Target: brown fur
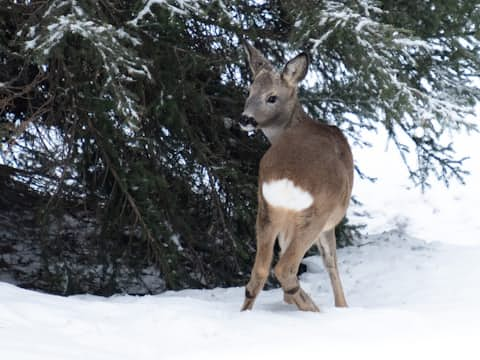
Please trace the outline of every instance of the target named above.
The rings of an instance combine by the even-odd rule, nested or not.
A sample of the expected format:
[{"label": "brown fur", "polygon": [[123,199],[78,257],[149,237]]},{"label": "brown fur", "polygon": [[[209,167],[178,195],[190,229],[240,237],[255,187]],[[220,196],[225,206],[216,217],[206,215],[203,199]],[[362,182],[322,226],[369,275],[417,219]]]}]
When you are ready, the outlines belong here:
[{"label": "brown fur", "polygon": [[[257,253],[250,280],[246,287],[246,296],[242,310],[251,309],[256,297],[263,287],[271,265],[274,243],[278,236],[281,247],[281,256],[275,267],[275,274],[284,289],[284,299],[287,303],[296,304],[300,310],[318,311],[318,307],[301,288],[296,275],[301,261],[306,251],[314,244],[318,246],[329,274],[334,292],[336,306],[347,306],[338,272],[336,256],[336,245],[334,229],[344,216],[349,203],[353,182],[353,160],[351,150],[345,137],[337,127],[321,124],[311,119],[303,110],[297,99],[297,84],[305,76],[308,60],[305,55],[301,55],[288,62],[281,74],[275,72],[272,65],[255,49],[247,44],[246,47],[250,65],[255,78],[250,90],[250,95],[246,102],[244,115],[254,118],[272,144],[260,162],[259,177],[258,211],[256,228],[257,238]],[[297,211],[271,206],[264,197],[262,191],[262,183],[288,178],[298,187],[312,195],[314,200],[311,206],[301,211]],[[273,103],[266,100],[275,95],[277,100]]]}]

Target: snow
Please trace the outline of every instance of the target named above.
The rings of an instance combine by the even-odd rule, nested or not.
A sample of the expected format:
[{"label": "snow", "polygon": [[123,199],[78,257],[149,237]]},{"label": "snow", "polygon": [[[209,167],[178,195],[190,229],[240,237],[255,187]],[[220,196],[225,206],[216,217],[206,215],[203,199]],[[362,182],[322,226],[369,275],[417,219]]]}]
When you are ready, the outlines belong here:
[{"label": "snow", "polygon": [[239,307],[244,294],[241,288],[168,292],[158,296],[117,296],[106,299],[92,296],[59,297],[40,294],[0,283],[0,355],[2,359],[193,359],[224,359],[257,358],[274,355],[283,358],[313,354],[320,357],[383,359],[386,355],[391,358],[450,356],[457,358],[474,358],[480,328],[479,291],[473,284],[478,283],[480,267],[475,265],[480,255],[480,249],[441,244],[430,246],[421,241],[406,237],[400,232],[392,232],[371,238],[371,243],[360,247],[342,249],[339,254],[340,266],[350,308],[338,310],[331,305],[333,301],[327,277],[318,257],[310,257],[306,261],[310,271],[302,277],[303,286],[316,299],[322,310],[320,314],[299,312],[290,305],[283,304],[281,290],[262,291],[253,312],[239,313]]},{"label": "snow", "polygon": [[187,13],[187,10],[199,11],[198,3],[204,0],[178,0],[172,4],[167,0],[149,0],[145,1],[142,9],[138,13],[136,17],[129,22],[134,26],[138,26],[138,22],[146,16],[153,14],[152,9],[154,5],[166,7],[172,14],[178,14],[183,15]]},{"label": "snow", "polygon": [[[63,7],[71,6],[73,11],[65,15],[56,15],[51,23],[47,22],[30,28],[28,34],[28,40],[24,42],[25,48],[47,57],[52,49],[57,46],[68,33],[76,34],[95,44],[97,51],[103,61],[103,66],[107,75],[105,87],[111,87],[116,96],[118,112],[124,116],[131,127],[135,128],[140,117],[137,104],[129,95],[122,83],[136,81],[133,77],[144,76],[151,80],[151,75],[147,66],[141,62],[129,48],[122,44],[128,40],[132,45],[137,46],[141,44],[140,39],[130,35],[122,28],[117,29],[110,24],[103,24],[83,10],[76,0],[66,1],[55,0],[46,11],[45,17],[53,11],[60,13]],[[163,1],[157,0],[157,4]],[[149,0],[149,4],[155,2]],[[111,59],[117,60],[112,63]],[[187,7],[185,3],[182,7]]]},{"label": "snow", "polygon": [[428,49],[429,50],[434,50],[435,47],[427,41],[417,39],[401,38],[396,38],[392,40],[393,42],[404,47],[411,48],[415,48],[415,47]]},{"label": "snow", "polygon": [[[0,359],[30,360],[35,359],[113,359],[281,359],[294,358],[351,359],[479,359],[478,339],[480,332],[480,289],[477,282],[480,277],[480,224],[477,214],[480,192],[477,187],[480,177],[478,144],[479,136],[462,135],[455,138],[459,155],[471,155],[471,160],[465,165],[472,172],[465,186],[453,183],[449,189],[437,184],[424,194],[409,184],[398,154],[391,146],[385,151],[385,137],[381,133],[371,137],[375,146],[370,149],[353,149],[356,159],[368,175],[379,177],[374,185],[357,177],[353,192],[365,204],[363,209],[352,207],[350,216],[353,222],[367,222],[367,235],[357,245],[338,250],[339,267],[349,307],[345,309],[335,308],[328,278],[318,255],[305,259],[308,271],[301,276],[301,284],[321,308],[321,313],[304,313],[282,302],[282,291],[277,289],[261,292],[252,311],[239,312],[244,294],[244,288],[173,291],[154,296],[116,296],[105,298],[87,295],[67,297],[59,297],[21,289],[5,283],[0,283]],[[372,214],[370,218],[359,217],[354,213],[366,209]]]},{"label": "snow", "polygon": [[[119,37],[119,38],[128,40],[135,46],[137,46],[141,45],[141,41],[138,39],[132,36],[125,31],[124,28],[119,28],[116,32]],[[149,77],[150,79],[150,76]]]},{"label": "snow", "polygon": [[[367,221],[370,234],[406,226],[410,234],[430,243],[438,241],[445,243],[469,245],[480,245],[480,222],[476,213],[480,202],[480,190],[476,185],[480,183],[480,154],[477,149],[480,136],[476,133],[469,137],[465,134],[457,136],[453,139],[458,158],[469,157],[465,164],[466,170],[470,171],[470,175],[465,178],[465,186],[453,180],[448,189],[442,183],[433,183],[431,188],[422,194],[420,188],[414,188],[407,179],[408,173],[405,167],[401,165],[401,160],[400,156],[391,143],[389,151],[382,151],[386,143],[386,136],[382,134],[367,134],[362,137],[378,145],[374,147],[363,149],[354,153],[364,172],[371,176],[380,179],[375,183],[356,180],[354,187],[354,193],[365,205],[371,217],[367,220],[359,216],[355,216],[355,210],[361,210],[354,207],[350,207],[352,220],[358,223]],[[375,136],[383,140],[375,140]]]}]

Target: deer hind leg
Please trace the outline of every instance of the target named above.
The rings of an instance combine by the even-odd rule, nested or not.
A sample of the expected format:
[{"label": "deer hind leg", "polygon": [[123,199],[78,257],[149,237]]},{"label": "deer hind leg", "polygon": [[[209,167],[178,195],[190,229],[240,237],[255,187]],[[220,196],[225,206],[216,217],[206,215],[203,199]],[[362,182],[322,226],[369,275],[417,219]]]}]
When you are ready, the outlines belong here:
[{"label": "deer hind leg", "polygon": [[334,229],[332,229],[327,231],[320,234],[317,244],[325,266],[328,272],[333,290],[334,294],[335,304],[336,307],[348,307],[345,297],[339,274],[337,262],[336,249],[336,241]]},{"label": "deer hind leg", "polygon": [[257,249],[255,261],[252,271],[250,280],[246,286],[245,291],[245,299],[241,311],[251,310],[257,296],[263,288],[268,277],[272,260],[274,244],[277,236],[277,232],[273,225],[269,222],[261,222],[259,215],[257,218]]},{"label": "deer hind leg", "polygon": [[[286,231],[279,233],[279,234],[277,238],[280,249],[280,252],[279,257],[281,258],[288,247],[292,238],[290,233]],[[293,299],[292,301],[291,296],[284,292],[284,301],[289,304],[294,304]]]},{"label": "deer hind leg", "polygon": [[307,232],[297,232],[275,267],[275,275],[281,284],[284,291],[284,298],[285,302],[296,305],[300,310],[318,312],[319,309],[309,296],[300,286],[297,274],[299,266],[303,257],[306,252],[312,245],[312,236]]}]

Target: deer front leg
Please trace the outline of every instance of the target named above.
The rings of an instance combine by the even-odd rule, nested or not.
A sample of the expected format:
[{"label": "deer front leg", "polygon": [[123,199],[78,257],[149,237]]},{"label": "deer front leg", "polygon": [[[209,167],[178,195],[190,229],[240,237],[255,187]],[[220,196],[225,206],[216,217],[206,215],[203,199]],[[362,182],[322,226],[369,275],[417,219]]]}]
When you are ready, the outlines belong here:
[{"label": "deer front leg", "polygon": [[250,280],[246,286],[245,291],[245,299],[241,311],[250,310],[252,309],[256,297],[263,288],[269,273],[273,255],[273,250],[276,237],[276,234],[272,225],[268,222],[263,222],[260,220],[261,216],[257,216],[257,249],[255,261],[252,271]]},{"label": "deer front leg", "polygon": [[297,275],[298,269],[304,254],[308,250],[311,245],[308,234],[303,234],[294,238],[293,238],[284,254],[282,256],[275,267],[275,275],[281,284],[284,291],[284,298],[285,302],[296,305],[300,310],[305,311],[319,312],[319,309],[310,297],[300,286]]}]

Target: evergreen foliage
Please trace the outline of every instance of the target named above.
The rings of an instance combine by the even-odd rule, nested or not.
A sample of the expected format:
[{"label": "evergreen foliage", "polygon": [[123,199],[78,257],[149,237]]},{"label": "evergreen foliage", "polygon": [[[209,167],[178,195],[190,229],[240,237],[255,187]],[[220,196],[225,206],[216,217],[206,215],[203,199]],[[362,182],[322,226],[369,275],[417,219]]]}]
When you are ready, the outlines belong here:
[{"label": "evergreen foliage", "polygon": [[[310,51],[312,79],[301,90],[302,103],[315,118],[339,125],[352,142],[363,143],[362,133],[384,127],[404,157],[413,181],[425,187],[435,176],[447,182],[451,178],[463,179],[462,159],[456,158],[451,145],[444,140],[445,132],[476,127],[466,119],[480,95],[472,80],[480,71],[480,7],[472,1],[371,1],[264,1],[150,0],[144,1],[36,0],[0,2],[0,122],[1,152],[0,186],[20,192],[34,192],[42,198],[32,203],[36,224],[43,224],[40,249],[43,262],[35,276],[42,280],[33,286],[60,293],[88,291],[102,293],[131,290],[118,284],[125,272],[144,280],[146,269],[158,269],[167,288],[243,285],[253,263],[257,165],[268,144],[260,134],[250,137],[240,132],[234,121],[242,111],[249,76],[239,42],[247,37],[277,65],[300,49]],[[55,224],[72,218],[95,229],[71,240]],[[338,231],[339,242],[347,244],[355,230],[344,221]],[[90,286],[94,267],[101,275],[95,286]],[[406,153],[417,153],[413,164]],[[79,262],[91,270],[81,273]],[[80,250],[83,256],[70,255]]]}]

